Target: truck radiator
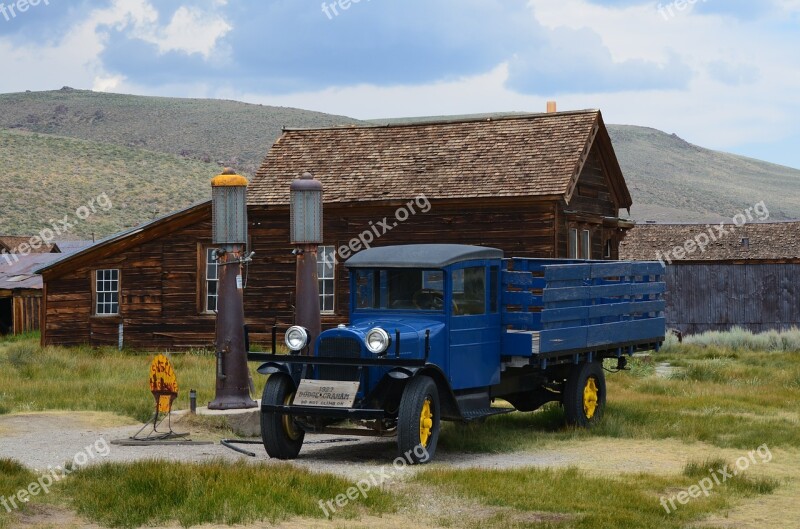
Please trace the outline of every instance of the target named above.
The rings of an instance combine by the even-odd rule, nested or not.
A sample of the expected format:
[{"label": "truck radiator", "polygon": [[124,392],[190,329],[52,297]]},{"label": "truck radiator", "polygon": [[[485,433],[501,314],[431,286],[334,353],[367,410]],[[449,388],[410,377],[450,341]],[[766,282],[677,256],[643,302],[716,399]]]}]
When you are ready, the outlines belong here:
[{"label": "truck radiator", "polygon": [[[361,342],[353,338],[332,337],[324,339],[320,342],[318,353],[319,356],[333,358],[357,358],[361,357],[362,346]],[[360,377],[359,368],[354,366],[344,366],[327,365],[318,367],[319,373],[319,379],[324,380],[353,381],[358,381]]]}]

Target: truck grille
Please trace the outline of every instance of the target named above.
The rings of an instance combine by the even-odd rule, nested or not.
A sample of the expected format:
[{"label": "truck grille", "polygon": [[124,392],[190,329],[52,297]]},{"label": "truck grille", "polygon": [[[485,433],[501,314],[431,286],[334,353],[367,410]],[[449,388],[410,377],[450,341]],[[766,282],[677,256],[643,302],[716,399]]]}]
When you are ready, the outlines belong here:
[{"label": "truck grille", "polygon": [[[361,342],[355,338],[337,337],[332,337],[321,340],[317,354],[322,357],[341,358],[359,358],[361,355]],[[352,366],[319,366],[319,379],[324,380],[353,381],[359,380],[359,371],[358,367]]]}]

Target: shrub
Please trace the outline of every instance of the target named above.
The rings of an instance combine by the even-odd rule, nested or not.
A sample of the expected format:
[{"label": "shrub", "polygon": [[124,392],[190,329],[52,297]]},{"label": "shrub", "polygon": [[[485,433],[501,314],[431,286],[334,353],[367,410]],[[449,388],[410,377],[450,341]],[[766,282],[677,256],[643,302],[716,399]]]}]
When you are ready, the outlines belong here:
[{"label": "shrub", "polygon": [[[725,348],[736,351],[800,352],[800,329],[794,327],[786,331],[778,331],[774,330],[757,334],[740,327],[735,327],[726,332],[714,331],[689,336],[684,339],[685,344],[694,345],[702,347],[712,347]],[[663,349],[674,350],[676,346],[675,340],[668,338]]]}]

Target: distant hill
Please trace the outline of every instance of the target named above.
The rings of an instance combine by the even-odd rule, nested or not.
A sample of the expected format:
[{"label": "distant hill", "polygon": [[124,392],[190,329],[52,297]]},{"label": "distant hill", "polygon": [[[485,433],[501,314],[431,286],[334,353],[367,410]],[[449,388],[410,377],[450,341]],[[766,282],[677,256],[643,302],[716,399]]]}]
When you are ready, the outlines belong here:
[{"label": "distant hill", "polygon": [[96,214],[86,221],[76,223],[71,236],[85,238],[104,236],[210,197],[209,179],[224,166],[231,166],[251,177],[284,127],[306,127],[358,123],[354,119],[295,109],[246,104],[230,101],[145,97],[63,89],[58,91],[0,94],[0,156],[3,191],[0,203],[0,234],[34,234],[49,225],[49,220],[75,214],[76,209],[105,191],[115,205],[111,211]]},{"label": "distant hill", "polygon": [[[209,197],[208,179],[227,164],[251,177],[283,127],[318,127],[361,123],[350,118],[295,109],[217,100],[163,98],[99,93],[65,88],[59,91],[0,94],[0,160],[3,164],[3,200],[0,204],[0,234],[37,233],[50,219],[69,214],[100,193],[107,192],[114,204],[113,210],[76,225],[75,237],[103,236]],[[609,130],[634,201],[632,217],[638,221],[707,222],[726,219],[764,199],[774,220],[800,218],[800,171],[734,155],[708,150],[688,143],[678,137],[654,129],[624,125],[609,125]],[[372,123],[391,123],[443,119],[438,117],[376,120]]]},{"label": "distant hill", "polygon": [[249,176],[254,174],[272,144],[280,135],[282,127],[307,127],[330,126],[358,122],[350,118],[291,108],[257,105],[225,100],[166,98],[112,94],[64,88],[54,91],[0,94],[0,129],[25,130],[38,133],[59,135],[166,153],[221,166],[230,166]]},{"label": "distant hill", "polygon": [[[19,131],[0,131],[0,165],[2,169],[3,202],[0,206],[0,234],[33,235],[67,215],[73,227],[62,239],[101,237],[210,197],[209,181],[218,171],[216,165],[142,149],[133,149],[105,143]],[[103,207],[95,207],[95,212],[84,221],[75,214],[80,206],[87,206],[104,192],[113,206],[106,212]]]},{"label": "distant hill", "polygon": [[688,143],[674,134],[668,134],[652,128],[624,125],[609,125],[609,131],[634,201],[631,217],[639,221],[650,220],[680,222],[730,221],[735,214],[763,200],[770,211],[770,218],[777,220],[800,219],[800,170],[740,156],[707,149]]}]

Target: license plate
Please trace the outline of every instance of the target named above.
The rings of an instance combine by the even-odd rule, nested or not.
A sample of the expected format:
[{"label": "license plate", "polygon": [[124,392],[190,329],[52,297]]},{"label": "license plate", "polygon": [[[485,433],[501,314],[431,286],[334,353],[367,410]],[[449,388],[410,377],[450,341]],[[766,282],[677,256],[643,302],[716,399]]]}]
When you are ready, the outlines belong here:
[{"label": "license plate", "polygon": [[306,406],[329,407],[342,408],[350,408],[354,403],[359,386],[359,381],[350,382],[348,381],[332,381],[303,379],[300,383],[293,401],[293,405]]}]

